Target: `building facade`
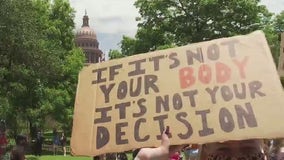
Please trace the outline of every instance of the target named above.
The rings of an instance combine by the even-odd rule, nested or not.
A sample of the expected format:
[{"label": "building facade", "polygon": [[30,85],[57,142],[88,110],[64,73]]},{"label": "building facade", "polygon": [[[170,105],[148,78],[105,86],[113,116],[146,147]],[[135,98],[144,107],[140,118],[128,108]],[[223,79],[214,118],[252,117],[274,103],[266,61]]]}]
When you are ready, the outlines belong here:
[{"label": "building facade", "polygon": [[83,22],[82,26],[77,32],[75,38],[75,42],[76,46],[82,48],[85,54],[86,60],[86,64],[95,63],[101,62],[105,60],[103,52],[99,49],[99,43],[97,39],[96,33],[95,33],[94,29],[90,28],[89,23],[89,18],[86,12],[85,15],[83,17]]}]

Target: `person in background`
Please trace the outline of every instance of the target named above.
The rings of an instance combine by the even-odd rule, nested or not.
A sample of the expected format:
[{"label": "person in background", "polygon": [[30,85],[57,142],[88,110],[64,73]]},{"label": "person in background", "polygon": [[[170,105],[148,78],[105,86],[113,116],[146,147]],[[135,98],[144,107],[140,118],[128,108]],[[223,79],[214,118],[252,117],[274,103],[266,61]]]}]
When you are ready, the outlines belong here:
[{"label": "person in background", "polygon": [[274,156],[278,159],[276,160],[284,160],[284,139],[278,139],[279,143],[276,151],[276,156]]},{"label": "person in background", "polygon": [[58,146],[60,145],[60,139],[58,133],[56,129],[54,129],[53,132],[53,151],[54,155],[56,155]]},{"label": "person in background", "polygon": [[135,159],[135,158],[141,149],[139,147],[138,149],[134,149],[132,152],[132,158]]},{"label": "person in background", "polygon": [[0,159],[3,159],[3,157],[5,153],[8,142],[7,137],[6,139],[5,131],[1,130],[0,131]]},{"label": "person in background", "polygon": [[217,159],[221,160],[232,159],[256,160],[266,160],[267,158],[264,152],[264,145],[263,140],[255,139],[250,139],[250,140],[230,141],[225,142],[221,143],[217,142],[215,143],[204,144],[202,147],[200,158],[202,159],[209,160]]},{"label": "person in background", "polygon": [[116,153],[109,153],[105,154],[105,159],[108,160],[116,160],[117,156],[116,158]]},{"label": "person in background", "polygon": [[[266,160],[267,158],[264,153],[263,144],[264,146],[263,140],[251,139],[253,140],[230,141],[225,142],[221,143],[218,142],[214,143],[210,143],[202,145],[199,159],[202,160]],[[181,145],[174,147],[170,147],[170,141],[167,135],[164,131],[162,134],[161,146],[156,148],[142,148],[139,152],[135,158],[135,160],[166,160],[170,157],[177,151],[181,150],[185,146]]]},{"label": "person in background", "polygon": [[66,144],[67,140],[64,134],[64,133],[63,131],[60,138],[60,142],[63,150],[64,156],[66,156]]},{"label": "person in background", "polygon": [[116,154],[116,159],[119,160],[128,160],[127,155],[125,152],[121,152]]},{"label": "person in background", "polygon": [[197,160],[198,156],[198,152],[199,146],[196,144],[191,144],[189,145],[183,149],[185,157],[185,160]]},{"label": "person in background", "polygon": [[181,160],[181,155],[179,151],[177,151],[172,155],[170,156],[170,160]]},{"label": "person in background", "polygon": [[100,157],[99,156],[95,156],[94,155],[93,160],[100,160]]},{"label": "person in background", "polygon": [[41,132],[39,131],[37,134],[37,136],[35,142],[35,155],[37,156],[41,156],[42,152],[42,147],[44,140],[44,139]]},{"label": "person in background", "polygon": [[101,154],[103,155],[94,156],[93,159],[94,160],[105,160],[106,159],[105,154]]},{"label": "person in background", "polygon": [[16,146],[14,146],[11,152],[10,159],[11,160],[25,160],[25,147],[27,144],[27,140],[26,136],[20,135],[18,135],[15,139],[16,143]]}]

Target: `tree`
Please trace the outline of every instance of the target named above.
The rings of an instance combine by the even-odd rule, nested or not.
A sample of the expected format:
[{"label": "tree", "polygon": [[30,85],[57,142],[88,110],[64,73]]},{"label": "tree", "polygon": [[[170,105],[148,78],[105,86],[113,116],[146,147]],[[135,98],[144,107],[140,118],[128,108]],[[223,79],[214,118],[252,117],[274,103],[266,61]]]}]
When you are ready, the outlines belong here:
[{"label": "tree", "polygon": [[278,65],[279,58],[280,54],[280,33],[283,32],[284,32],[284,12],[283,10],[280,14],[273,16],[273,18],[269,20],[267,20],[267,22],[263,30],[265,32],[272,54],[275,64]]},{"label": "tree", "polygon": [[[265,6],[259,5],[259,0],[233,0],[229,1],[225,0],[136,0],[135,5],[139,10],[141,17],[137,18],[139,22],[138,29],[134,40],[136,45],[130,44],[132,46],[122,46],[125,48],[130,48],[135,47],[132,50],[132,54],[142,53],[154,50],[164,45],[177,45],[177,46],[219,38],[232,36],[242,34],[246,34],[256,30],[263,29],[268,21],[271,19],[272,14],[269,13]],[[123,44],[128,39],[124,38],[121,43]],[[122,49],[123,54],[127,55],[130,53],[124,53]]]},{"label": "tree", "polygon": [[284,32],[284,9],[280,14],[276,15],[275,22],[275,31],[280,32]]},{"label": "tree", "polygon": [[69,2],[65,0],[44,1],[40,0],[25,0],[21,1],[7,0],[1,0],[0,9],[1,19],[0,26],[5,26],[0,28],[0,64],[1,68],[0,73],[0,82],[1,86],[0,93],[0,100],[6,103],[1,104],[1,116],[6,119],[8,124],[15,134],[19,131],[19,125],[28,123],[30,128],[30,132],[33,136],[36,130],[42,127],[45,121],[45,117],[51,116],[57,121],[63,124],[70,129],[70,125],[71,121],[78,73],[83,65],[84,59],[82,51],[75,47],[73,30],[74,28],[74,11],[70,6]]},{"label": "tree", "polygon": [[116,59],[125,57],[125,55],[123,55],[120,51],[116,50],[110,50],[108,54],[110,59]]},{"label": "tree", "polygon": [[124,35],[120,45],[121,46],[121,50],[123,54],[124,52],[124,55],[128,56],[133,54],[135,50],[135,47],[137,47],[136,44],[136,40],[132,38],[125,36]]},{"label": "tree", "polygon": [[[275,23],[274,25],[276,33],[278,33],[278,35],[282,32],[283,34],[284,30],[284,9],[282,12],[275,17]],[[277,57],[277,61],[276,61],[278,65],[278,59],[280,55],[279,54],[280,54],[279,50],[280,52],[280,47],[279,43],[276,43],[278,46],[279,47],[275,49],[277,50],[278,48],[278,54],[277,53],[275,60]],[[281,80],[282,85],[284,88],[284,77],[282,77]],[[280,36],[278,36],[278,40],[280,41],[280,37],[279,39]]]},{"label": "tree", "polygon": [[57,44],[56,50],[59,55],[53,54],[58,57],[59,62],[53,66],[61,67],[59,69],[60,76],[57,76],[48,83],[53,84],[50,82],[57,82],[52,85],[48,86],[44,92],[47,97],[50,97],[49,102],[46,104],[51,104],[52,111],[46,114],[52,117],[57,121],[62,123],[62,127],[68,132],[70,132],[72,123],[73,115],[73,109],[77,84],[77,79],[78,73],[82,67],[85,61],[84,58],[85,58],[82,50],[75,47],[73,29],[74,31],[74,11],[67,0],[54,0],[53,3],[49,2],[51,10],[49,14],[49,21],[51,22],[51,26],[48,29],[48,35],[47,33],[48,43],[52,38],[53,44]]},{"label": "tree", "polygon": [[19,128],[19,124],[15,119],[26,119],[26,114],[14,114],[17,113],[21,113],[25,112],[28,102],[30,106],[33,106],[36,98],[32,96],[28,98],[25,96],[30,94],[33,87],[32,83],[36,80],[35,76],[35,72],[31,71],[31,67],[36,67],[39,65],[32,61],[37,53],[39,42],[40,35],[35,32],[37,28],[36,21],[30,16],[36,14],[31,1],[26,1],[18,2],[20,1],[3,0],[1,3],[1,26],[0,32],[1,36],[0,41],[0,52],[1,58],[0,63],[1,67],[4,71],[0,81],[1,85],[1,92],[3,97],[5,97],[6,101],[2,107],[2,118],[6,119],[7,121],[13,129],[14,133],[17,133]]},{"label": "tree", "polygon": [[[143,44],[138,41],[136,39],[125,36],[123,36],[123,38],[120,44],[121,51],[117,50],[111,50],[109,51],[109,55],[110,59],[115,59],[122,58],[124,57],[133,55],[135,53],[140,53],[136,51],[139,50],[140,48],[143,52],[143,47],[146,47],[140,45]],[[174,47],[176,46],[173,44],[168,44],[162,45],[162,44],[158,46],[157,45],[156,50],[160,50]],[[146,43],[142,43],[144,44]]]}]

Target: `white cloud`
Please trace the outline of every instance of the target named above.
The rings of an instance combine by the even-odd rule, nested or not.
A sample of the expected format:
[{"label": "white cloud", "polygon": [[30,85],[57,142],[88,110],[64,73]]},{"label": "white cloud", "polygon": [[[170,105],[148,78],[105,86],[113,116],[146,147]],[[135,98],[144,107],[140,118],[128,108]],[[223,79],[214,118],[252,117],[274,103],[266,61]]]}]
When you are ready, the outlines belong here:
[{"label": "white cloud", "polygon": [[75,20],[77,29],[81,27],[82,22],[82,18],[85,13],[85,8],[87,11],[87,13],[90,19],[90,26],[96,30],[96,32],[107,33],[122,33],[133,37],[136,32],[137,27],[137,23],[134,18],[139,15],[137,10],[134,6],[134,0],[95,0],[97,1],[91,0],[71,0],[71,6],[75,8],[76,14]]},{"label": "white cloud", "polygon": [[282,0],[261,0],[261,3],[267,6],[267,7],[270,11],[278,14],[279,13],[282,11],[284,11],[284,1]]},{"label": "white cloud", "polygon": [[[139,16],[138,11],[133,4],[134,4],[135,0],[70,0],[70,4],[76,11],[75,21],[76,25],[76,29],[80,28],[82,24],[82,19],[84,15],[86,10],[89,17],[90,27],[94,29],[97,34],[98,40],[100,43],[100,48],[105,54],[111,49],[118,49],[118,44],[121,40],[123,35],[127,35],[133,38],[137,30],[137,23],[135,20],[136,17]],[[279,13],[284,10],[284,0],[261,0],[262,4],[266,5],[271,12]]]},{"label": "white cloud", "polygon": [[94,29],[97,34],[97,37],[100,44],[99,48],[105,53],[107,54],[110,49],[119,49],[118,44],[121,40],[123,35],[127,35],[133,38],[137,30],[137,23],[135,20],[136,17],[139,16],[138,11],[134,5],[134,0],[70,0],[70,4],[76,10],[75,19],[76,31],[80,28],[82,24],[82,19],[85,13],[85,10],[87,10],[87,14],[89,17],[89,21],[90,27]]}]

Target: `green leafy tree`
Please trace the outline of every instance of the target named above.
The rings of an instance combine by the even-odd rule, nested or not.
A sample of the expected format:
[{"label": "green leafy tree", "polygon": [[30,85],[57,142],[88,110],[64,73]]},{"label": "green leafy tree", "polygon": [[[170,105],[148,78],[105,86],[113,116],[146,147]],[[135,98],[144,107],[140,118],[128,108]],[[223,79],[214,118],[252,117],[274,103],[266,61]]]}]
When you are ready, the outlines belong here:
[{"label": "green leafy tree", "polygon": [[284,32],[284,9],[280,14],[276,15],[275,22],[275,30],[278,32]]},{"label": "green leafy tree", "polygon": [[[34,105],[34,101],[36,97],[27,97],[27,95],[32,94],[31,91],[34,86],[32,85],[36,73],[30,69],[32,68],[36,68],[37,64],[33,60],[37,52],[39,41],[40,35],[35,32],[37,28],[36,21],[30,16],[36,14],[31,1],[15,1],[5,0],[1,2],[1,26],[0,32],[1,36],[0,41],[1,60],[0,61],[1,67],[4,71],[0,81],[1,83],[1,92],[3,97],[7,100],[1,108],[2,112],[1,118],[7,119],[7,121],[14,130],[12,130],[16,133],[19,126],[16,119],[28,119],[25,113],[27,108]],[[29,103],[29,106],[26,104]],[[19,113],[21,114],[14,114]]]},{"label": "green leafy tree", "polygon": [[0,0],[0,11],[1,16],[0,25],[0,36],[0,63],[1,67],[0,74],[0,81],[1,85],[0,94],[0,101],[6,102],[0,105],[1,109],[0,113],[3,118],[7,120],[7,124],[15,134],[20,131],[21,126],[30,127],[30,132],[33,136],[38,128],[42,128],[47,116],[52,117],[57,121],[63,124],[63,127],[70,129],[78,73],[83,65],[84,59],[82,51],[75,47],[73,30],[74,28],[74,11],[67,0],[41,1],[43,0],[25,0],[21,1],[7,0]]},{"label": "green leafy tree", "polygon": [[284,32],[284,12],[283,10],[280,14],[273,16],[273,18],[267,21],[266,25],[263,29],[264,33],[265,31],[266,37],[267,38],[272,54],[272,55],[274,59],[275,64],[278,65],[279,58],[280,54],[280,33],[283,32]]},{"label": "green leafy tree", "polygon": [[137,43],[135,39],[125,36],[124,35],[120,45],[121,47],[121,52],[125,54],[124,55],[128,56],[133,54],[135,50],[135,47],[137,47],[136,44]]},{"label": "green leafy tree", "polygon": [[[122,51],[116,50],[111,50],[109,51],[109,55],[110,59],[115,59],[122,58],[128,56],[130,56],[137,52],[136,49],[139,48],[143,49],[142,48],[140,45],[142,43],[139,43],[136,39],[125,36],[123,36],[123,38],[120,44],[121,50]],[[166,44],[164,45],[157,46],[156,50],[160,50],[175,47],[175,45],[171,44]]]},{"label": "green leafy tree", "polygon": [[[124,38],[120,44],[126,44],[126,46],[120,46],[126,48],[131,48],[132,54],[142,53],[158,49],[161,46],[168,45],[177,46],[219,38],[232,36],[242,34],[246,34],[256,30],[265,28],[266,25],[271,19],[272,14],[268,12],[267,8],[264,6],[259,4],[259,0],[229,0],[231,1],[223,0],[136,0],[135,5],[139,10],[141,17],[137,18],[139,22],[138,26],[138,30],[135,37],[132,41],[136,43],[124,43],[130,39]],[[129,55],[129,53],[122,50],[122,54]]]},{"label": "green leafy tree", "polygon": [[[78,72],[82,68],[84,60],[84,55],[81,49],[75,48],[73,29],[74,31],[74,11],[67,0],[54,0],[52,4],[50,1],[51,8],[51,12],[49,14],[49,20],[51,23],[50,27],[48,28],[47,41],[53,40],[53,44],[57,44],[56,49],[58,55],[53,55],[58,57],[58,63],[53,66],[59,67],[59,71],[56,77],[49,82],[49,84],[52,84],[45,89],[45,95],[50,98],[47,104],[51,104],[51,110],[47,115],[51,116],[57,121],[61,123],[64,130],[70,132],[71,128],[73,113],[73,108],[75,99],[75,95],[76,89]],[[53,84],[52,82],[57,82]]]},{"label": "green leafy tree", "polygon": [[[276,15],[275,20],[274,29],[276,32],[277,34],[278,32],[278,38],[279,42],[281,40],[280,37],[280,33],[283,33],[284,31],[284,12],[283,10],[280,14]],[[274,43],[279,46],[278,47],[277,49],[276,47],[276,52],[278,49],[278,53],[275,58],[276,59],[277,59],[276,63],[277,61],[277,65],[278,63],[278,59],[280,55],[279,56],[280,52],[280,47],[279,43]],[[281,80],[282,85],[284,88],[284,77],[282,77]]]},{"label": "green leafy tree", "polygon": [[116,50],[110,50],[108,54],[110,59],[116,59],[125,57],[125,55],[123,55],[120,51]]}]

